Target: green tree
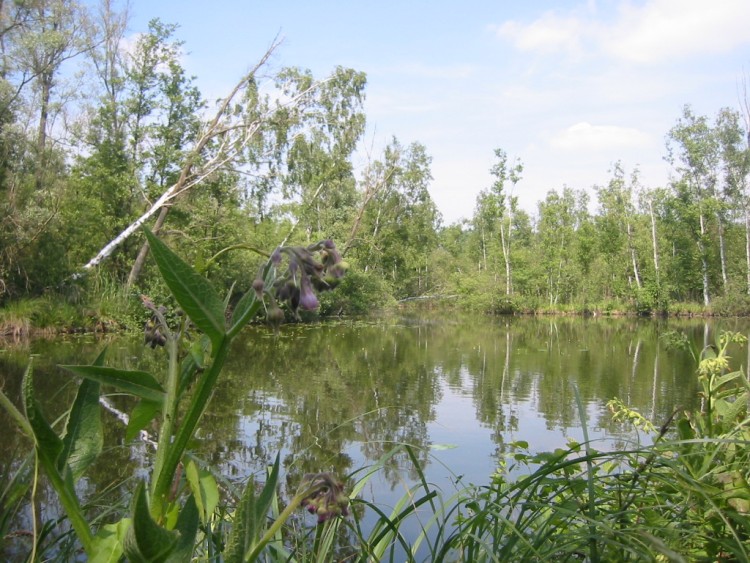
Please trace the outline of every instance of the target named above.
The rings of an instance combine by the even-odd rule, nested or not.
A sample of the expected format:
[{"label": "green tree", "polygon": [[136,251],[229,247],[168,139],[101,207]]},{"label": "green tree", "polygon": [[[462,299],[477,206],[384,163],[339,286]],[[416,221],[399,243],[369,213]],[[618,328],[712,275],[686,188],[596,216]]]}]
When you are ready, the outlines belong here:
[{"label": "green tree", "polygon": [[434,283],[428,270],[428,258],[437,245],[437,232],[440,216],[429,194],[428,187],[432,177],[430,169],[431,159],[427,154],[424,146],[416,142],[405,148],[394,138],[385,149],[382,161],[377,161],[372,164],[368,173],[384,179],[365,210],[360,231],[359,242],[352,248],[355,259],[366,271],[371,271],[392,283],[395,298],[402,298],[423,295],[431,290]]},{"label": "green tree", "polygon": [[747,131],[743,129],[739,112],[724,108],[719,112],[716,122],[716,131],[719,142],[722,162],[721,193],[726,204],[725,209],[732,211],[735,219],[739,219],[744,223],[745,239],[745,291],[750,295],[750,146]]},{"label": "green tree", "polygon": [[[668,161],[675,167],[679,177],[674,185],[682,204],[685,219],[693,217],[697,224],[697,231],[694,238],[700,255],[703,301],[705,306],[710,305],[711,282],[710,257],[711,231],[710,218],[716,215],[718,204],[716,195],[719,167],[719,146],[713,129],[705,116],[696,116],[689,106],[685,106],[682,116],[668,134]],[[722,229],[719,223],[719,235],[722,236]]]},{"label": "green tree", "polygon": [[[505,292],[508,297],[513,293],[511,249],[511,244],[513,229],[513,220],[514,214],[517,210],[517,198],[512,194],[516,185],[520,180],[524,167],[518,158],[509,168],[507,153],[498,147],[495,151],[496,162],[489,171],[495,179],[490,190],[495,197],[497,204],[497,211],[501,214],[498,218],[502,252],[505,268]],[[506,187],[507,182],[510,182],[510,189]]]},{"label": "green tree", "polygon": [[36,294],[56,285],[66,276],[65,266],[66,236],[59,213],[67,182],[67,155],[63,149],[65,143],[49,141],[54,134],[55,141],[69,141],[70,131],[57,121],[59,114],[70,109],[65,100],[65,82],[62,78],[64,67],[90,48],[87,10],[77,3],[54,0],[37,0],[26,2],[0,3],[0,50],[2,57],[0,76],[0,145],[2,151],[0,165],[0,295],[16,297],[25,293]]},{"label": "green tree", "polygon": [[363,107],[366,78],[364,73],[338,66],[331,75],[317,85],[310,72],[294,68],[285,69],[278,78],[280,87],[287,95],[296,96],[313,89],[310,96],[288,113],[284,139],[290,145],[283,155],[286,172],[281,178],[285,196],[299,199],[298,204],[287,206],[304,230],[307,242],[325,237],[343,238],[351,223],[352,212],[357,202],[356,184],[351,163],[351,157],[364,132],[365,118]]},{"label": "green tree", "polygon": [[[128,77],[131,84],[131,95],[127,104],[130,108],[132,158],[137,170],[142,174],[141,185],[146,202],[157,198],[178,181],[183,169],[183,164],[198,135],[200,124],[199,112],[205,105],[192,77],[187,77],[179,59],[183,42],[173,40],[176,25],[165,25],[156,19],[149,23],[149,33],[139,40],[133,60],[128,69]],[[128,286],[135,283],[143,266],[149,247],[144,243],[134,262],[127,279]],[[162,206],[152,231],[158,233],[166,221],[171,206]]]},{"label": "green tree", "polygon": [[634,282],[637,290],[642,288],[640,269],[635,240],[635,207],[633,201],[633,194],[638,183],[638,171],[634,171],[629,183],[621,163],[617,162],[614,167],[608,186],[596,188],[599,205],[599,214],[597,218],[600,249],[608,270],[605,293],[609,296],[623,297],[627,288]]},{"label": "green tree", "polygon": [[560,194],[554,191],[550,191],[543,202],[538,205],[537,247],[539,284],[539,291],[544,293],[550,306],[570,302],[574,292],[574,267],[576,224],[576,193],[566,186]]}]

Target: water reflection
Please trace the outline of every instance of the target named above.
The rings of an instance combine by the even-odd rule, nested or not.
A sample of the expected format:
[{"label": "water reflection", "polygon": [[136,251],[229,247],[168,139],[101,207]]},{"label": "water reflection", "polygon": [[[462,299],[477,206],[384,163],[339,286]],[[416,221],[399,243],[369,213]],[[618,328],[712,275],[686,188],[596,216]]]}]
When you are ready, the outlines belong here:
[{"label": "water reflection", "polygon": [[[562,446],[568,437],[582,439],[574,389],[580,389],[592,437],[609,437],[608,448],[631,437],[627,429],[612,423],[604,403],[615,395],[660,425],[676,408],[692,406],[698,388],[691,357],[684,353],[665,349],[658,338],[667,330],[684,330],[699,345],[722,328],[749,331],[743,322],[661,321],[631,319],[556,318],[402,319],[336,322],[310,326],[286,326],[277,338],[261,327],[250,329],[237,341],[197,436],[195,452],[232,481],[243,481],[250,473],[261,473],[280,451],[289,482],[295,484],[304,472],[334,471],[343,476],[377,460],[399,443],[410,444],[436,484],[449,486],[459,480],[484,483],[510,442],[525,439],[535,452]],[[36,383],[52,421],[72,399],[71,378],[54,364],[89,363],[105,344],[89,339],[82,340],[32,342],[24,348],[6,347],[0,356],[0,368],[5,391],[17,401],[20,378],[31,354],[41,354],[35,361]],[[122,447],[124,438],[120,423],[105,412],[109,452],[94,469],[91,482],[101,488],[139,468],[148,470],[148,453]],[[162,371],[165,351],[143,348],[139,340],[120,338],[108,342],[108,365]],[[389,460],[381,483],[386,492],[416,477],[405,453]],[[11,460],[23,449],[17,432],[0,435],[0,456]],[[121,397],[111,398],[120,409],[132,405]],[[746,350],[737,350],[738,367],[746,361]],[[3,412],[0,417],[3,429],[12,426]]]}]

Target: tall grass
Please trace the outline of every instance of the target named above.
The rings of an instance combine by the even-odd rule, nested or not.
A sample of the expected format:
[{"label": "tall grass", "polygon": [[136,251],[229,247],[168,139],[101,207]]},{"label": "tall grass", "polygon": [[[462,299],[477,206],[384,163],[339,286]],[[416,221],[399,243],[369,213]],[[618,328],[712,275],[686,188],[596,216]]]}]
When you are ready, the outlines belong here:
[{"label": "tall grass", "polygon": [[7,302],[0,309],[0,337],[20,339],[29,337],[33,333],[51,333],[75,329],[91,324],[91,319],[87,318],[86,311],[59,298],[52,296],[45,296],[34,298],[25,298],[20,300]]}]

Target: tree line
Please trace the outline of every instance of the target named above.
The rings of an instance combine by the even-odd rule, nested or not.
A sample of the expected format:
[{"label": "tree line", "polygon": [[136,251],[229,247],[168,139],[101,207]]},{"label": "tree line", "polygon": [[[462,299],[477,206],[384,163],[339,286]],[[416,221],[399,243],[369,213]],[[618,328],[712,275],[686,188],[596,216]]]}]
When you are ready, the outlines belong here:
[{"label": "tree line", "polygon": [[365,132],[366,74],[339,66],[324,78],[298,67],[270,68],[268,61],[276,42],[222,99],[208,101],[182,65],[178,27],[155,19],[133,42],[128,29],[128,12],[107,0],[94,6],[67,0],[32,0],[0,4],[0,304],[47,294],[90,304],[114,286],[129,293],[165,294],[148,255],[140,225],[148,226],[220,287],[248,290],[263,254],[279,244],[308,244],[328,238],[335,240],[350,270],[341,288],[323,304],[327,312],[364,312],[391,302],[419,296],[449,297],[466,306],[495,312],[554,308],[626,308],[641,312],[667,310],[676,303],[746,307],[750,290],[750,211],[748,207],[748,110],[721,109],[714,119],[695,114],[688,105],[668,134],[667,159],[676,172],[669,186],[644,187],[637,172],[615,162],[607,183],[595,187],[595,203],[586,190],[552,189],[533,214],[518,208],[517,191],[523,188],[523,163],[496,148],[492,185],[480,193],[472,219],[446,226],[429,194],[432,158],[421,142],[403,143],[395,137],[359,171],[353,164]]}]

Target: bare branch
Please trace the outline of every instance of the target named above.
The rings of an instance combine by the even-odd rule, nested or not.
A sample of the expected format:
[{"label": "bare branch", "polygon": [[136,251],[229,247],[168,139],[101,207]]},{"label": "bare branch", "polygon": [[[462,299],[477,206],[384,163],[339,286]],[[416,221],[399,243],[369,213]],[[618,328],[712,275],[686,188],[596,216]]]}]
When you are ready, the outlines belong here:
[{"label": "bare branch", "polygon": [[[275,108],[269,110],[250,123],[237,123],[232,121],[233,117],[226,114],[231,103],[243,89],[249,86],[256,73],[268,60],[271,54],[280,43],[276,38],[256,66],[242,78],[220,104],[214,116],[208,124],[193,148],[186,157],[178,180],[153,203],[150,208],[101,249],[98,254],[82,267],[85,271],[99,264],[158,211],[173,202],[179,195],[200,184],[208,177],[233,161],[258,133],[263,125],[279,107],[292,107],[298,104],[312,92],[327,81],[317,82]],[[232,132],[239,132],[238,136],[222,140],[216,153],[196,171],[194,169],[208,143],[214,139]]]}]

